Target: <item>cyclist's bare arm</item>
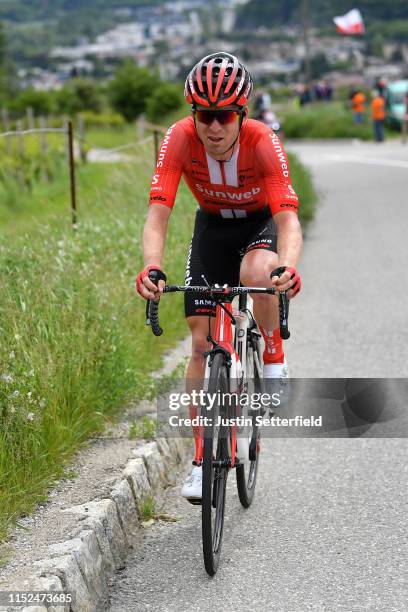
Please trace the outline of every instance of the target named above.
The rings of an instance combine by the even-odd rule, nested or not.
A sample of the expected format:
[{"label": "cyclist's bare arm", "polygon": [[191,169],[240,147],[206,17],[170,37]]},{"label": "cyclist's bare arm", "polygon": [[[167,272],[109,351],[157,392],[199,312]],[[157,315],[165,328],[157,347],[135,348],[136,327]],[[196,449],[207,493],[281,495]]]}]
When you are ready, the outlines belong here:
[{"label": "cyclist's bare arm", "polygon": [[[172,209],[159,203],[149,206],[147,218],[144,228],[143,235],[143,244],[144,262],[145,268],[148,266],[157,266],[161,269],[168,224],[168,220]],[[154,284],[146,276],[143,281],[144,286],[142,289],[143,296],[147,299],[151,299],[158,298],[165,284],[163,280],[159,280],[159,292]]]},{"label": "cyclist's bare arm", "polygon": [[[278,237],[277,245],[278,257],[278,266],[296,267],[300,257],[303,242],[301,226],[297,215],[291,211],[282,211],[275,214],[273,218],[277,227]],[[289,272],[285,272],[281,277],[274,277],[274,285],[281,291],[287,290],[291,287],[290,276]],[[291,297],[290,292],[288,296]]]}]

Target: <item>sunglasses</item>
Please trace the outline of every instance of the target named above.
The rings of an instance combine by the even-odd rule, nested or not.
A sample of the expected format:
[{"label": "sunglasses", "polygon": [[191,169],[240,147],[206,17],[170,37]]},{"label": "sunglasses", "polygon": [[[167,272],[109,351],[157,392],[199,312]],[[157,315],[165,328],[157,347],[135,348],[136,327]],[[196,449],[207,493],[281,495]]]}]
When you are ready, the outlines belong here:
[{"label": "sunglasses", "polygon": [[239,110],[220,110],[216,111],[204,110],[199,110],[195,109],[194,112],[196,118],[199,122],[204,124],[209,125],[216,119],[221,125],[226,125],[231,124],[238,121],[244,115],[243,111]]}]

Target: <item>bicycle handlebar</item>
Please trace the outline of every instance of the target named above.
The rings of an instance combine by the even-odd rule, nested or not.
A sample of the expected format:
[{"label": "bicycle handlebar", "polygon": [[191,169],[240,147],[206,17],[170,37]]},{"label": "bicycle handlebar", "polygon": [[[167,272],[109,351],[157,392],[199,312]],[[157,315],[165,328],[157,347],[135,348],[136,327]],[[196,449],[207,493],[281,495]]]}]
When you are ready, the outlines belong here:
[{"label": "bicycle handlebar", "polygon": [[[152,330],[155,336],[159,336],[162,335],[163,331],[159,324],[159,317],[158,313],[159,303],[158,301],[151,300],[147,300],[146,309],[146,325],[151,325]],[[159,280],[164,280],[166,283],[166,275],[159,269],[152,269],[148,275],[150,280],[157,285]]]},{"label": "bicycle handlebar", "polygon": [[[163,290],[163,293],[178,292],[197,292],[209,294],[219,298],[221,296],[227,296],[230,298],[241,294],[260,293],[273,295],[277,293],[274,288],[244,287],[233,287],[213,285],[214,286],[196,286],[174,285],[166,285]],[[289,301],[285,291],[279,294],[279,306],[280,334],[282,339],[287,339],[291,336],[288,327]],[[146,324],[151,326],[154,336],[162,336],[163,330],[160,326],[158,313],[159,301],[147,300],[146,313]]]}]

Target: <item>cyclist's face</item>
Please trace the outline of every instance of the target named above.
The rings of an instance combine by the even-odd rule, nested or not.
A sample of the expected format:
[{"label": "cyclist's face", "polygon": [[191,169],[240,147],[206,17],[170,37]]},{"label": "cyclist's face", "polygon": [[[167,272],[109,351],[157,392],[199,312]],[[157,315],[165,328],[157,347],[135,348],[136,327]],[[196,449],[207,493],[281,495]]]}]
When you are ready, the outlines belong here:
[{"label": "cyclist's face", "polygon": [[[234,142],[238,138],[240,124],[239,117],[236,113],[231,113],[239,108],[231,106],[223,110],[229,113],[227,120],[231,120],[231,122],[223,122],[223,119],[218,120],[214,112],[214,118],[209,115],[210,122],[208,122],[207,116],[200,116],[200,110],[210,113],[209,109],[198,105],[195,117],[195,122],[198,136],[204,145],[207,153],[213,157],[222,159],[225,155],[227,159],[231,153],[230,149]],[[201,120],[200,118],[205,119],[205,122]]]}]

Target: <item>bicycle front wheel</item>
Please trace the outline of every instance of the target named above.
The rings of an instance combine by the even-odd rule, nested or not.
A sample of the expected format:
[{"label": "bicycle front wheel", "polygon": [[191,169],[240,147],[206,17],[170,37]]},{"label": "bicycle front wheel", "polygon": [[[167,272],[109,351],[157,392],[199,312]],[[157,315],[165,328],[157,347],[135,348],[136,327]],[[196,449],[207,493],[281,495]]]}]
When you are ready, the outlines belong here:
[{"label": "bicycle front wheel", "polygon": [[[202,509],[202,534],[204,562],[207,573],[212,576],[216,573],[220,558],[223,530],[226,495],[226,487],[229,468],[230,456],[229,427],[218,423],[219,417],[226,417],[226,411],[221,402],[216,401],[211,411],[206,411],[206,415],[211,423],[206,426],[204,432]],[[216,354],[213,359],[209,378],[208,395],[228,393],[229,385],[224,356],[220,354]]]},{"label": "bicycle front wheel", "polygon": [[[238,465],[236,470],[237,486],[240,501],[243,507],[248,508],[252,503],[255,492],[256,482],[259,462],[260,442],[260,429],[256,422],[256,417],[261,411],[252,411],[251,416],[252,420],[252,424],[248,438],[248,455],[247,460]],[[253,337],[251,343],[248,343],[247,350],[247,370],[252,376],[251,383],[253,392],[262,393],[262,382],[259,375],[259,359],[256,364],[254,354],[257,349],[257,338]]]}]

